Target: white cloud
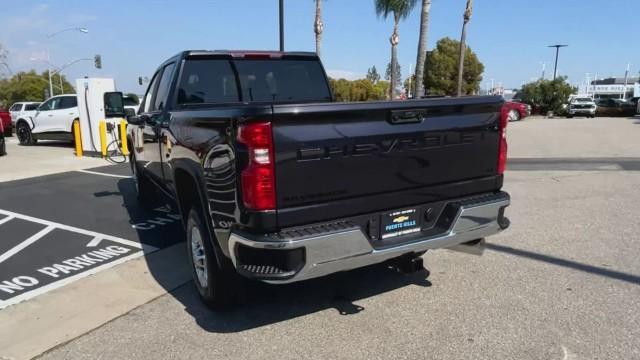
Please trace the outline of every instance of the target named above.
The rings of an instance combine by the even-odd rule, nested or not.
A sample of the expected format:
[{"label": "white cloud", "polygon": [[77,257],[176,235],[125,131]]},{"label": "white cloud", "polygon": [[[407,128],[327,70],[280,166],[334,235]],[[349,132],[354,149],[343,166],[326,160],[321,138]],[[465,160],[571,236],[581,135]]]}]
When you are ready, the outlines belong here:
[{"label": "white cloud", "polygon": [[352,71],[347,70],[335,69],[328,69],[327,72],[328,76],[335,79],[339,79],[354,80],[361,79],[365,77],[363,74]]}]

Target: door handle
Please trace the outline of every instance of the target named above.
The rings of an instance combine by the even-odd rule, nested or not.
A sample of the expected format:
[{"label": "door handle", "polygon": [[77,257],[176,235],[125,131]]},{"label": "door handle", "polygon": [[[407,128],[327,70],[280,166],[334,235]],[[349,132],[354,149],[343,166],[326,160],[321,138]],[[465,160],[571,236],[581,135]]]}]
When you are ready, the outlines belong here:
[{"label": "door handle", "polygon": [[389,115],[388,120],[391,124],[403,124],[418,123],[423,121],[426,115],[427,111],[426,109],[416,109],[414,110],[392,110]]},{"label": "door handle", "polygon": [[48,117],[53,117],[53,114],[49,114]]}]

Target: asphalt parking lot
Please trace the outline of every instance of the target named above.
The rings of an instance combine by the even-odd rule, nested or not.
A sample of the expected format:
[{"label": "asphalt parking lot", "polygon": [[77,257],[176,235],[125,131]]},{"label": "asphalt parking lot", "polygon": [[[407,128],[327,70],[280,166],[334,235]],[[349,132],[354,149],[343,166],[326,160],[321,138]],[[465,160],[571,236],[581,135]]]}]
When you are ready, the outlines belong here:
[{"label": "asphalt parking lot", "polygon": [[[384,266],[375,266],[302,283],[283,286],[255,285],[248,291],[241,309],[215,314],[201,305],[191,282],[184,279],[153,298],[119,312],[77,336],[70,336],[40,357],[47,359],[103,358],[241,358],[246,359],[343,358],[524,359],[640,359],[640,224],[637,220],[640,209],[640,118],[553,119],[533,118],[509,125],[509,167],[504,188],[513,196],[507,212],[513,227],[490,239],[483,257],[445,250],[426,253],[424,262],[431,273],[402,274]],[[143,270],[124,268],[135,261],[147,261],[145,269],[160,280],[160,267],[154,268],[151,257],[180,247],[181,231],[172,204],[162,202],[154,209],[146,210],[138,207],[127,164],[63,173],[0,183],[0,278],[24,289],[1,298],[11,316],[45,307],[47,299],[74,292],[79,314],[83,305],[95,312],[109,312],[110,306],[102,306],[80,286],[85,282],[99,282],[100,278],[116,272],[127,282],[142,276]],[[0,320],[0,357],[18,357],[13,353],[3,353],[7,342],[20,341],[29,347],[29,339],[8,339],[8,323]],[[11,299],[31,292],[33,299],[10,306]],[[73,332],[59,325],[52,319],[50,332]],[[101,249],[119,253],[99,262]],[[89,265],[68,260],[83,260],[83,254],[97,262]],[[132,297],[134,289],[119,290]],[[178,257],[169,266],[182,266]],[[30,287],[28,276],[39,282]],[[33,324],[42,320],[26,316]]]},{"label": "asphalt parking lot", "polygon": [[40,294],[136,257],[164,248],[182,240],[180,218],[169,203],[160,203],[154,209],[144,209],[137,204],[133,180],[127,163],[116,166],[108,166],[6,182],[0,188],[0,230],[3,240],[0,246],[0,309]]}]

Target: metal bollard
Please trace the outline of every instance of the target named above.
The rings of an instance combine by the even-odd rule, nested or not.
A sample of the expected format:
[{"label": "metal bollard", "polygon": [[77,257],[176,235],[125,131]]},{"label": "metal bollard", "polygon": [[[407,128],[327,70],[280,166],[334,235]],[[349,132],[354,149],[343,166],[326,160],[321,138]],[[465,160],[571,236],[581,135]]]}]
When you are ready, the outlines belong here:
[{"label": "metal bollard", "polygon": [[82,141],[81,137],[80,126],[79,121],[74,121],[73,124],[74,138],[75,148],[75,152],[77,157],[82,157],[83,155]]},{"label": "metal bollard", "polygon": [[106,123],[103,119],[99,124],[99,130],[101,149],[102,157],[106,159],[107,151],[107,144],[106,127]]},{"label": "metal bollard", "polygon": [[127,127],[127,123],[123,118],[120,122],[120,140],[122,144],[121,147],[122,154],[125,156],[129,155],[128,145],[127,140],[127,131],[126,133]]}]

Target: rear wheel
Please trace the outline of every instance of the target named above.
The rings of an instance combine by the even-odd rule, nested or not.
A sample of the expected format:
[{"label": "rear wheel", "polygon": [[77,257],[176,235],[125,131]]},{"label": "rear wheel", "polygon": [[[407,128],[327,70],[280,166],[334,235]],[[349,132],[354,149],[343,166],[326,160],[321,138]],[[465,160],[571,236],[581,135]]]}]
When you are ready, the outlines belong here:
[{"label": "rear wheel", "polygon": [[508,121],[519,121],[521,118],[520,113],[516,110],[510,110],[508,114]]},{"label": "rear wheel", "polygon": [[29,126],[26,122],[22,121],[17,124],[16,130],[16,134],[21,145],[33,145],[37,143],[37,139],[34,139],[33,135]]},{"label": "rear wheel", "polygon": [[565,117],[569,118],[573,118],[573,115],[568,115]]},{"label": "rear wheel", "polygon": [[8,126],[5,130],[4,135],[5,137],[9,137],[13,136],[13,131],[12,127]]},{"label": "rear wheel", "polygon": [[203,218],[198,210],[192,208],[189,213],[186,230],[188,253],[192,267],[193,279],[201,299],[209,307],[214,310],[221,310],[229,308],[237,304],[239,291],[242,281],[240,277],[231,266],[231,264],[221,266],[218,262],[213,244],[206,227]]}]

